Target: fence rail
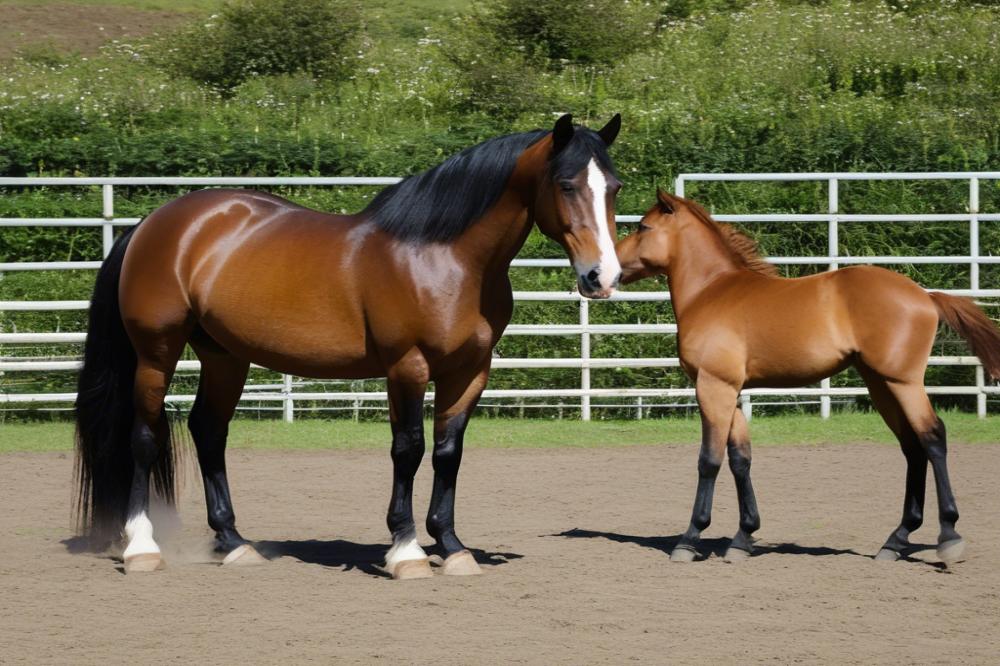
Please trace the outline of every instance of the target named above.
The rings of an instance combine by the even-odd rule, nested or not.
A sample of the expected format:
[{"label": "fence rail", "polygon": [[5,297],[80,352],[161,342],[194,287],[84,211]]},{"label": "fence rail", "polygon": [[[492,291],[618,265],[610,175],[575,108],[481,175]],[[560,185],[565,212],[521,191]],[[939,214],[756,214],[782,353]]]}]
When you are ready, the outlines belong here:
[{"label": "fence rail", "polygon": [[[942,290],[952,294],[984,298],[1000,298],[1000,289],[980,289],[980,266],[1000,264],[1000,257],[980,253],[979,222],[1000,221],[1000,213],[980,213],[980,181],[1000,179],[1000,172],[886,173],[836,173],[682,174],[676,179],[675,190],[682,197],[691,182],[787,182],[826,181],[829,202],[825,214],[715,214],[719,221],[746,223],[802,222],[827,224],[828,251],[825,256],[773,257],[768,260],[781,265],[826,265],[830,271],[849,264],[938,264],[969,265],[969,289]],[[644,398],[692,398],[693,388],[637,389],[608,389],[591,387],[590,369],[622,367],[643,368],[679,368],[678,358],[592,358],[590,336],[609,334],[675,335],[674,324],[590,324],[590,301],[572,292],[519,291],[514,293],[515,301],[577,302],[579,309],[579,324],[521,324],[509,326],[504,335],[579,336],[581,351],[579,358],[495,358],[492,366],[499,368],[567,368],[580,370],[580,389],[487,389],[483,398],[509,399],[552,398],[578,401],[582,419],[590,420],[594,398],[636,398],[637,413],[641,418]],[[104,257],[108,255],[114,239],[114,228],[135,225],[140,218],[115,217],[115,188],[137,186],[383,186],[399,182],[400,178],[339,177],[286,177],[264,178],[215,177],[159,177],[0,178],[0,187],[101,187],[103,209],[101,218],[0,218],[0,227],[101,227]],[[842,256],[839,252],[839,223],[921,223],[925,222],[952,222],[969,224],[969,254],[958,256]],[[969,182],[968,212],[916,214],[844,214],[839,212],[839,183],[845,181],[896,181],[900,180],[959,180]],[[384,402],[387,394],[377,391],[309,391],[285,374],[280,384],[248,385],[241,399],[256,402],[280,402],[285,420],[294,419],[296,401]],[[987,415],[987,395],[1000,395],[1000,387],[987,386],[979,360],[971,356],[938,356],[930,358],[931,365],[974,366],[977,372],[974,386],[928,386],[931,395],[976,395],[978,415]],[[825,379],[818,388],[744,390],[741,400],[745,414],[751,415],[753,396],[819,397],[821,417],[830,417],[832,398],[867,395],[862,387],[833,388]],[[58,344],[83,342],[86,334],[61,332],[0,332],[0,344]],[[0,372],[76,371],[80,361],[0,358]],[[29,312],[86,310],[87,301],[60,300],[52,301],[0,301],[0,310]],[[96,261],[68,261],[60,262],[0,262],[0,272],[34,270],[94,270],[101,265]],[[0,404],[65,403],[75,399],[74,393],[0,393]],[[610,300],[622,302],[668,302],[668,292],[619,292]],[[512,268],[569,267],[566,258],[536,259],[518,258]],[[179,371],[199,370],[198,361],[181,361]],[[194,395],[170,395],[169,402],[192,402]],[[639,221],[639,215],[619,215],[616,221],[627,224]]]}]

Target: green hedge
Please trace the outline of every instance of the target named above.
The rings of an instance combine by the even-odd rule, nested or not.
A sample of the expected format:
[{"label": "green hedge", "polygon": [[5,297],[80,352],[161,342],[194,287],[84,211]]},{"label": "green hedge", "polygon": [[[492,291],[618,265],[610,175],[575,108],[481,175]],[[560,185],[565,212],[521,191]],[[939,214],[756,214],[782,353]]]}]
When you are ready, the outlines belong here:
[{"label": "green hedge", "polygon": [[[389,33],[390,10],[373,13],[350,69],[330,77],[319,71],[253,76],[220,92],[163,66],[162,42],[110,44],[97,58],[50,57],[16,61],[0,67],[0,175],[403,175],[427,168],[462,148],[497,134],[549,125],[566,110],[595,127],[620,110],[625,126],[612,153],[625,186],[619,201],[619,213],[638,213],[649,207],[655,186],[670,187],[677,173],[700,171],[903,171],[996,169],[1000,161],[1000,125],[995,114],[1000,93],[1000,11],[981,2],[918,2],[670,1],[649,37],[599,61],[497,48],[493,37],[476,40],[462,21],[440,18],[420,29],[410,16],[402,33]],[[915,224],[843,224],[840,233],[843,254],[967,254],[969,239],[962,223]],[[842,212],[960,212],[967,199],[966,183],[842,183]],[[690,184],[686,192],[718,212],[823,212],[826,208],[825,184]],[[0,234],[0,261],[98,259],[100,230],[9,229]],[[94,188],[7,189],[0,192],[0,216],[99,216],[100,192]],[[92,274],[10,272],[0,278],[0,299],[87,298]],[[825,254],[827,233],[823,224],[748,225],[769,255]],[[373,194],[371,188],[277,189],[296,201],[329,211],[358,211]],[[675,354],[671,341],[649,336],[595,336],[595,356],[659,356]],[[617,369],[593,371],[594,386],[684,386],[686,382],[677,370]],[[84,330],[80,313],[2,313],[2,330]],[[514,337],[501,342],[504,357],[577,355],[579,339]],[[580,373],[566,370],[496,370],[491,386],[577,386]],[[668,305],[593,304],[591,321],[672,321]],[[180,192],[177,188],[128,188],[116,202],[118,214],[141,216]],[[968,267],[920,265],[895,267],[929,287],[965,287]],[[69,374],[10,373],[0,378],[0,391],[70,390]],[[512,274],[516,289],[570,289],[574,280],[565,270],[517,269]],[[565,304],[518,304],[514,320],[573,323],[578,312]],[[928,383],[970,383],[971,368],[931,368]],[[986,254],[1000,249],[1000,223],[982,223],[981,248]],[[1000,212],[1000,182],[982,182],[983,211]],[[559,250],[535,233],[521,256],[558,256]],[[962,344],[947,334],[936,344],[936,353],[966,353]],[[983,267],[981,286],[1000,289],[1000,267]],[[527,3],[488,3],[479,13],[505,6],[531,9]],[[4,355],[45,351],[7,346]],[[954,398],[939,401],[968,408],[971,400]],[[822,267],[789,268],[793,276]],[[637,288],[663,288],[652,281]]]}]

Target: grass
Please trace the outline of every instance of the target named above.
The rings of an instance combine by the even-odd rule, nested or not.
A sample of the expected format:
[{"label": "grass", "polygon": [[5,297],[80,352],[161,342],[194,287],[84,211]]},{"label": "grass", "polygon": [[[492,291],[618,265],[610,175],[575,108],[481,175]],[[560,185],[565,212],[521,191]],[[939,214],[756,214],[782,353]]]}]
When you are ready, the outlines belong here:
[{"label": "grass", "polygon": [[[700,423],[695,417],[637,421],[603,421],[507,420],[482,418],[472,421],[465,443],[471,448],[532,448],[675,444],[694,444],[699,440]],[[321,449],[344,450],[388,450],[389,429],[386,423],[357,423],[350,421],[301,421],[291,424],[275,421],[235,420],[231,427],[229,442],[232,448],[260,450],[298,450]],[[890,444],[895,441],[877,415],[864,413],[842,413],[825,422],[814,415],[804,415],[756,418],[750,425],[755,445],[874,443]],[[0,453],[68,451],[72,448],[72,425],[68,423],[0,424]],[[1000,420],[996,416],[981,420],[970,414],[954,412],[943,414],[951,443],[1000,444]]]}]

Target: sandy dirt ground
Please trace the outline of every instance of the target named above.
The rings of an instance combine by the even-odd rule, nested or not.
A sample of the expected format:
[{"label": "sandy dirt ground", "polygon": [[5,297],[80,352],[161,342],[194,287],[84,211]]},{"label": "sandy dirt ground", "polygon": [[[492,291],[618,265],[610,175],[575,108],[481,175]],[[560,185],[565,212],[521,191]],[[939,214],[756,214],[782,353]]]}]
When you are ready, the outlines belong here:
[{"label": "sandy dirt ground", "polygon": [[[996,663],[1000,657],[1000,559],[999,446],[953,446],[951,470],[962,516],[958,527],[969,543],[968,560],[947,571],[935,564],[933,548],[896,563],[876,563],[870,558],[899,518],[905,465],[896,447],[871,445],[809,447],[758,447],[753,468],[763,520],[756,557],[737,566],[724,563],[720,556],[737,523],[733,481],[724,467],[718,488],[714,521],[701,550],[708,558],[688,565],[669,563],[667,553],[686,524],[695,486],[696,448],[678,446],[531,450],[468,450],[459,484],[458,534],[477,551],[484,576],[393,582],[377,569],[388,541],[384,523],[390,472],[389,452],[230,452],[230,470],[240,528],[273,560],[255,568],[222,568],[213,560],[199,486],[189,472],[180,507],[181,524],[159,529],[169,567],[158,573],[124,575],[112,556],[75,552],[68,510],[72,460],[65,454],[9,454],[0,456],[0,662],[5,663],[339,663],[752,663]],[[931,545],[937,536],[933,484],[928,490],[929,521],[915,541]],[[427,506],[431,474],[428,455],[418,477],[416,505]]]},{"label": "sandy dirt ground", "polygon": [[163,33],[191,19],[191,15],[183,12],[144,10],[121,6],[58,4],[24,5],[0,4],[0,59],[8,58],[29,45],[43,45],[61,53],[76,53],[87,55],[97,52],[100,46],[113,39],[125,40],[154,33]]}]

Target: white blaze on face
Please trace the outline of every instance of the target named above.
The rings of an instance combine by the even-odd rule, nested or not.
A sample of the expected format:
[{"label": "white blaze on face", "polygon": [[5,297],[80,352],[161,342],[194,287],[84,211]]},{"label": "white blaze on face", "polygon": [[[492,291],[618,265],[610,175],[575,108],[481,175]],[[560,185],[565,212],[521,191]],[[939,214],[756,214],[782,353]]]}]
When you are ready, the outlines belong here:
[{"label": "white blaze on face", "polygon": [[588,165],[587,183],[591,191],[594,215],[598,236],[598,247],[600,252],[599,269],[599,282],[601,287],[605,289],[611,288],[614,280],[619,276],[621,269],[619,261],[615,251],[615,243],[611,236],[608,226],[606,202],[607,194],[607,181],[603,172],[594,159],[592,158]]}]

